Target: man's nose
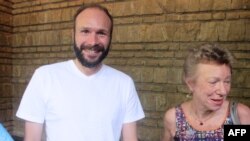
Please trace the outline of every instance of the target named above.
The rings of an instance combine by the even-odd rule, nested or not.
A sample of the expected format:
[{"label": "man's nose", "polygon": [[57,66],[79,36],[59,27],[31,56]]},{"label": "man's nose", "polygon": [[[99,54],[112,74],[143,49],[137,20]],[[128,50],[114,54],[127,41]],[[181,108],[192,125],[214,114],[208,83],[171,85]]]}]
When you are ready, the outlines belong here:
[{"label": "man's nose", "polygon": [[90,34],[87,40],[87,44],[91,46],[93,46],[97,44],[98,44],[98,37],[95,33],[91,33],[93,34]]}]

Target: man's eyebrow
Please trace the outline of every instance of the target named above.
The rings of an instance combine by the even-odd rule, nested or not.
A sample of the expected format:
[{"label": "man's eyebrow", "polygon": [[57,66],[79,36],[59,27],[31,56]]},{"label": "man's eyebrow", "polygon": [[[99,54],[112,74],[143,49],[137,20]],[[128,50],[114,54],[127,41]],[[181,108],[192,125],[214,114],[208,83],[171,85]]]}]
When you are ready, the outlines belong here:
[{"label": "man's eyebrow", "polygon": [[[104,28],[100,28],[102,29],[98,29],[95,31],[100,32],[109,32],[109,30]],[[87,30],[91,30],[93,28],[89,27],[79,27],[80,30],[87,29]]]},{"label": "man's eyebrow", "polygon": [[109,33],[109,30],[104,29],[100,29],[96,31],[98,32],[102,32]]}]

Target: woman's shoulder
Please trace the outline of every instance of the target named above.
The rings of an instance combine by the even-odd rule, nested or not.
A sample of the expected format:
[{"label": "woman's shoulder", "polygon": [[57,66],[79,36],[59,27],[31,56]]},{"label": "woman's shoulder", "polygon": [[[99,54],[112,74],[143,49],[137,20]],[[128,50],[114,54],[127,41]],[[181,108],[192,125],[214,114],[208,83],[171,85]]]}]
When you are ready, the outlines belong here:
[{"label": "woman's shoulder", "polygon": [[183,104],[185,108],[185,106],[187,103],[188,102],[184,102],[182,103],[177,105],[177,106],[169,108],[165,113],[164,116],[164,122],[167,122],[169,124],[174,124],[175,126],[176,122],[176,112],[178,112],[178,110],[183,110]]},{"label": "woman's shoulder", "polygon": [[174,107],[172,107],[166,111],[164,117],[164,119],[169,120],[175,119],[175,114],[176,110],[175,109],[177,108]]},{"label": "woman's shoulder", "polygon": [[176,113],[175,107],[173,107],[169,109],[165,112],[164,117],[164,124],[165,132],[164,136],[172,138],[173,137],[174,137],[176,129],[176,117],[175,113]]},{"label": "woman's shoulder", "polygon": [[247,105],[240,103],[238,103],[237,108],[238,114],[241,124],[250,124],[250,117],[249,119],[250,115],[250,109]]},{"label": "woman's shoulder", "polygon": [[169,128],[175,128],[176,120],[176,107],[172,107],[170,108],[165,112],[164,117],[164,123],[166,126],[167,124]]},{"label": "woman's shoulder", "polygon": [[174,107],[169,108],[165,113],[165,116],[174,116],[174,118],[176,114],[176,110],[185,110],[183,108],[188,106],[185,106],[189,103],[186,101],[187,102],[183,102],[178,104]]}]

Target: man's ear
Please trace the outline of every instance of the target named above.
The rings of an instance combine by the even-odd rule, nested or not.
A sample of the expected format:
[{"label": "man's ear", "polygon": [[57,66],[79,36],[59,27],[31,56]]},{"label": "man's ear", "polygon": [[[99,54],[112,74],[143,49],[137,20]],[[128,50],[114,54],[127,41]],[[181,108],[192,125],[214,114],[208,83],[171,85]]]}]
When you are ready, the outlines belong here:
[{"label": "man's ear", "polygon": [[75,34],[74,29],[71,29],[72,41],[74,44],[75,40],[74,42],[75,38]]}]

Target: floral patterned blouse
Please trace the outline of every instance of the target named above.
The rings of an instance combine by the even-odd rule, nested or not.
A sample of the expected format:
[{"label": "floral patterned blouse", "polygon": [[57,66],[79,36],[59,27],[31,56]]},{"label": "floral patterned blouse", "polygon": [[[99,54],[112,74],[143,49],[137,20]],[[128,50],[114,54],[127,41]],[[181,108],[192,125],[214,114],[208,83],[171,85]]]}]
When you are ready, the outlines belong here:
[{"label": "floral patterned blouse", "polygon": [[[223,141],[224,139],[224,128],[222,124],[221,127],[217,129],[208,131],[200,131],[193,128],[192,127],[187,121],[185,117],[184,113],[180,105],[179,104],[176,108],[176,124],[177,130],[174,139],[176,141]],[[230,113],[229,113],[224,123],[224,124],[228,125],[232,125],[233,123],[231,116],[230,118]]]}]

